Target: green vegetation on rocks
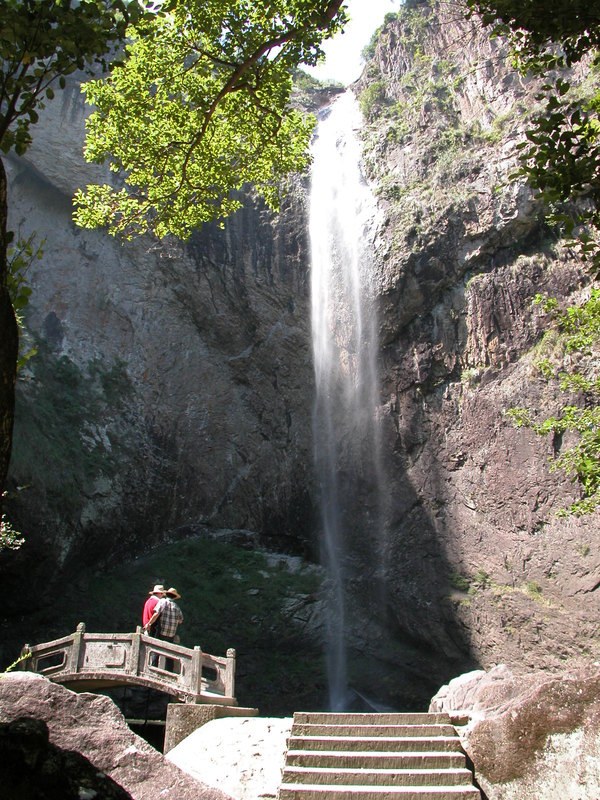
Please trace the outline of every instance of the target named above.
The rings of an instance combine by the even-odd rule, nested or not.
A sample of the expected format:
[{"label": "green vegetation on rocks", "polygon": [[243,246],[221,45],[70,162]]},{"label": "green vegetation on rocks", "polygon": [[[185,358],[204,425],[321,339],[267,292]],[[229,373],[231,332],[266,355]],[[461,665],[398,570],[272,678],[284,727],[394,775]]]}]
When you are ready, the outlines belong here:
[{"label": "green vegetation on rocks", "polygon": [[552,316],[554,326],[543,340],[536,366],[543,379],[557,381],[567,400],[557,414],[542,419],[529,408],[513,408],[508,413],[517,426],[529,427],[542,436],[552,435],[560,440],[566,432],[577,435],[576,444],[561,451],[558,446],[550,468],[563,471],[581,487],[581,497],[572,503],[569,510],[577,515],[595,510],[600,503],[600,375],[598,369],[598,356],[600,337],[600,289],[594,289],[585,303],[560,311],[556,299],[537,296],[536,302],[543,305],[547,313]]},{"label": "green vegetation on rocks", "polygon": [[18,387],[19,399],[16,416],[13,458],[13,475],[21,486],[44,486],[50,507],[62,514],[75,511],[95,479],[101,475],[110,476],[116,472],[116,459],[121,443],[117,433],[111,429],[111,421],[132,390],[125,366],[119,359],[111,363],[96,359],[82,369],[65,356],[58,357],[43,343],[39,343],[39,355],[32,360]]},{"label": "green vegetation on rocks", "polygon": [[325,669],[321,650],[316,641],[312,647],[307,630],[319,624],[310,618],[316,611],[321,582],[319,571],[259,550],[247,549],[207,535],[198,536],[162,546],[129,563],[105,572],[82,574],[52,601],[52,610],[29,635],[41,641],[72,633],[79,622],[84,621],[88,632],[128,632],[140,625],[143,604],[152,586],[158,582],[175,586],[183,598],[179,602],[185,618],[180,631],[181,644],[190,647],[197,645],[213,655],[224,656],[228,648],[235,648],[237,653],[236,696],[240,705],[255,706],[264,714],[290,714],[295,709],[315,704],[326,692]]},{"label": "green vegetation on rocks", "polygon": [[[363,132],[366,167],[378,187],[380,196],[389,204],[390,214],[398,228],[408,231],[420,214],[424,215],[425,227],[435,228],[435,220],[442,217],[449,204],[456,204],[458,209],[468,206],[472,192],[470,185],[485,161],[484,151],[490,146],[478,117],[465,117],[463,100],[465,79],[473,65],[464,61],[464,53],[454,47],[443,53],[436,51],[433,2],[407,3],[377,31],[371,46],[372,59],[367,65],[360,85],[359,102],[367,123]],[[381,72],[390,57],[398,58],[398,68],[388,67],[384,76]],[[410,243],[412,251],[419,247],[418,233]],[[410,163],[403,163],[409,159],[401,154],[410,150]],[[384,55],[378,58],[378,48]]]}]

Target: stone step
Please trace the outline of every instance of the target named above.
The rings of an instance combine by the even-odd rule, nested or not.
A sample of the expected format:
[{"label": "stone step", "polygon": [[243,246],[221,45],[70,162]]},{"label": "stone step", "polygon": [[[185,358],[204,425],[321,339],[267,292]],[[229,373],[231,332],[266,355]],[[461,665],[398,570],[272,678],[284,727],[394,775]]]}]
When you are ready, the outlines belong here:
[{"label": "stone step", "polygon": [[279,800],[481,800],[480,791],[473,785],[471,772],[466,767],[466,758],[460,740],[447,714],[406,714],[330,713],[296,712],[289,739],[285,765],[278,796]]},{"label": "stone step", "polygon": [[447,713],[428,713],[424,712],[406,713],[391,712],[387,713],[316,712],[295,712],[293,717],[294,723],[331,724],[357,725],[364,724],[391,725],[424,724],[450,724],[450,718]]},{"label": "stone step", "polygon": [[464,766],[466,762],[464,752],[460,751],[437,752],[433,751],[425,752],[363,752],[288,750],[286,764],[292,766],[331,768],[370,769],[456,769]]},{"label": "stone step", "polygon": [[350,736],[289,736],[288,745],[289,750],[334,751],[376,751],[395,752],[458,751],[462,749],[459,737],[455,736],[436,736],[432,737],[424,736],[375,737],[361,736],[354,737]]},{"label": "stone step", "polygon": [[286,766],[283,772],[282,779],[284,784],[288,783],[322,785],[351,786],[357,785],[370,786],[445,786],[472,785],[472,773],[467,768],[433,769],[404,769],[400,768],[388,769],[319,768],[296,766]]},{"label": "stone step", "polygon": [[316,736],[320,735],[333,736],[374,737],[378,736],[387,737],[409,737],[418,736],[422,737],[443,736],[455,736],[455,728],[450,724],[422,724],[418,723],[410,724],[336,724],[314,723],[300,723],[294,722],[291,732],[292,736]]},{"label": "stone step", "polygon": [[481,800],[481,793],[473,786],[394,786],[369,786],[357,785],[349,787],[339,786],[328,786],[305,784],[282,784],[279,790],[279,800]]}]

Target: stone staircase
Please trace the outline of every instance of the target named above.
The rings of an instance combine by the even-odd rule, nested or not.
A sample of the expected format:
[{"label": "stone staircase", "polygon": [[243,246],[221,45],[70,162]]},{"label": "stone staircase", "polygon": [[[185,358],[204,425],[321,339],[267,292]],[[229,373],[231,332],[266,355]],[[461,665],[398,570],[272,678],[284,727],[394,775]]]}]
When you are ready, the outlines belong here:
[{"label": "stone staircase", "polygon": [[472,773],[466,766],[466,758],[457,734],[447,714],[347,713],[318,713],[296,712],[294,716],[278,800],[383,800],[390,797],[399,800],[481,800],[480,791],[474,786]]}]

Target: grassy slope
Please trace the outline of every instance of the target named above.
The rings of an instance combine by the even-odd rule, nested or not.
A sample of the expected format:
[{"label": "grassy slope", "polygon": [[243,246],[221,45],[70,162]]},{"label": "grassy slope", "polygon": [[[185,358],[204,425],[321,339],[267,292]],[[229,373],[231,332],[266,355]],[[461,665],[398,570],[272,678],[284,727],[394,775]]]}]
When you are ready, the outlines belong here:
[{"label": "grassy slope", "polygon": [[181,644],[188,646],[200,645],[204,651],[222,656],[230,646],[237,650],[236,695],[240,705],[258,707],[262,715],[289,715],[299,708],[318,708],[325,700],[324,667],[320,650],[307,635],[305,617],[319,589],[319,574],[307,568],[293,573],[283,560],[269,559],[265,553],[206,538],[200,537],[163,546],[136,560],[106,573],[83,574],[39,614],[32,628],[27,628],[27,640],[31,643],[44,641],[73,632],[78,622],[84,621],[89,632],[132,632],[141,621],[142,607],[152,586],[157,582],[176,587],[183,597],[179,603],[185,618],[181,628]]}]

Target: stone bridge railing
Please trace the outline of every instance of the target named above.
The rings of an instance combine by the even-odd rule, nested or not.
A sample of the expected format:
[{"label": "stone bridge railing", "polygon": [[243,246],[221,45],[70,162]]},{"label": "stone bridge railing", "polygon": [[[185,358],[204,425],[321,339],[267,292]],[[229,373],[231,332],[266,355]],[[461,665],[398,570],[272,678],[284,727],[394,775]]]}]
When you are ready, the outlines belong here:
[{"label": "stone bridge railing", "polygon": [[60,639],[33,646],[25,645],[22,652],[30,656],[20,663],[23,669],[38,672],[55,682],[81,689],[121,685],[141,685],[171,694],[183,702],[237,705],[234,694],[235,668],[235,650],[229,649],[225,658],[203,653],[200,647],[188,648],[145,635],[138,626],[136,633],[86,633],[84,623],[80,623],[75,633]]}]

